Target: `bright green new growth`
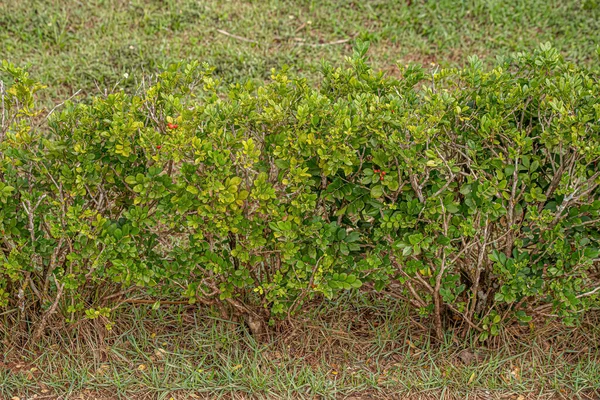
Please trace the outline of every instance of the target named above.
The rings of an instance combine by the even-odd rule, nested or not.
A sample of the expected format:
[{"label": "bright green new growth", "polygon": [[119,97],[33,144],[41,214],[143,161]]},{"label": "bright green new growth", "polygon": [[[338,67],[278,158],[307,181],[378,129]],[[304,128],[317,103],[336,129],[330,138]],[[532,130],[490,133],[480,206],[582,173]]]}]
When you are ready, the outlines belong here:
[{"label": "bright green new growth", "polygon": [[570,323],[597,298],[600,213],[600,87],[598,77],[562,60],[557,51],[546,45],[532,55],[518,54],[487,71],[476,57],[463,70],[446,69],[430,74],[415,65],[402,68],[400,80],[372,71],[366,63],[367,44],[359,42],[346,70],[324,64],[322,84],[318,89],[281,71],[263,86],[233,85],[225,93],[206,68],[195,64],[172,67],[139,97],[118,93],[94,99],[90,105],[67,102],[48,118],[41,117],[32,100],[40,86],[23,71],[5,62],[0,70],[5,86],[0,135],[0,307],[40,314],[36,334],[41,334],[51,314],[58,313],[72,321],[84,311],[90,319],[111,312],[105,296],[136,285],[157,296],[181,296],[248,317],[255,332],[264,329],[263,322],[299,311],[303,303],[320,295],[328,298],[371,282],[376,290],[388,290],[390,283],[400,283],[403,294],[423,316],[430,316],[437,335],[441,337],[447,317],[455,315],[484,339],[497,333],[500,325],[515,318],[526,323],[533,312],[552,311]]}]

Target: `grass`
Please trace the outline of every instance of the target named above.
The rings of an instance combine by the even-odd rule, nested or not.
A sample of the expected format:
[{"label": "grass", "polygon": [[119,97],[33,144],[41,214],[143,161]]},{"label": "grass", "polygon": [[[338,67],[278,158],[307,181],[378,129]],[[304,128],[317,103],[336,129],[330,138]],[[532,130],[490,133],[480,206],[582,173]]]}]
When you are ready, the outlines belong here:
[{"label": "grass", "polygon": [[380,398],[445,399],[532,399],[536,398],[595,399],[600,395],[600,364],[598,315],[590,314],[579,328],[568,330],[552,324],[544,324],[511,328],[483,347],[472,338],[462,340],[449,334],[444,344],[433,343],[428,332],[420,330],[404,306],[389,298],[354,292],[336,302],[312,305],[305,318],[277,326],[272,340],[257,341],[240,325],[222,320],[208,308],[170,308],[155,310],[147,306],[123,308],[109,332],[99,320],[80,324],[74,329],[57,330],[43,343],[28,351],[4,345],[4,359],[0,366],[0,398],[37,395],[65,399],[169,399],[216,398],[239,399],[339,398],[370,399]]},{"label": "grass", "polygon": [[[334,303],[315,304],[302,319],[280,324],[269,341],[257,342],[241,325],[221,320],[210,309],[178,308],[122,307],[111,332],[98,320],[83,322],[73,327],[57,327],[45,342],[24,350],[10,342],[0,343],[0,398],[32,396],[63,399],[314,398],[374,399],[379,398],[510,398],[520,400],[538,398],[600,398],[600,363],[598,315],[590,313],[578,329],[566,329],[551,324],[511,327],[482,348],[471,337],[464,340],[450,334],[444,344],[433,343],[403,305],[390,299],[354,293]],[[498,56],[531,49],[549,40],[566,58],[597,69],[596,49],[600,41],[600,2],[596,0],[441,0],[303,1],[145,0],[52,0],[0,1],[0,57],[27,66],[36,78],[48,85],[44,102],[57,104],[81,89],[83,96],[139,87],[141,76],[154,73],[167,64],[184,60],[200,60],[213,66],[224,84],[249,79],[268,80],[271,69],[288,65],[315,83],[323,59],[339,66],[351,52],[354,38],[371,40],[370,58],[374,67],[394,74],[398,63],[461,65],[474,53],[490,64]],[[483,358],[470,364],[462,361],[477,348]]]},{"label": "grass", "polygon": [[87,94],[137,87],[141,75],[152,73],[169,63],[182,60],[199,60],[211,64],[225,83],[249,79],[268,79],[271,69],[288,65],[311,79],[315,77],[323,59],[339,65],[350,54],[354,37],[372,41],[371,54],[373,66],[393,73],[397,62],[437,63],[447,65],[463,65],[469,55],[476,54],[490,62],[497,56],[532,49],[541,42],[551,41],[568,59],[590,65],[596,62],[595,50],[600,40],[600,3],[596,0],[444,0],[436,1],[414,0],[401,1],[395,0],[356,1],[338,0],[265,1],[198,0],[29,0],[25,1],[0,1],[0,54],[12,62],[29,65],[32,73],[49,87],[48,101],[60,102],[79,89]]}]

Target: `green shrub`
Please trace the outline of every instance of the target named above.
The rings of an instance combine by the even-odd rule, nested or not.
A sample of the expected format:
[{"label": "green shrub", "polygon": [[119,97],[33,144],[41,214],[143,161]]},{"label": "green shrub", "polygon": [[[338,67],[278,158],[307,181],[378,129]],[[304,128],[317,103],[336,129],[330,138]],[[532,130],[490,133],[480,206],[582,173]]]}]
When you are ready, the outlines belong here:
[{"label": "green shrub", "polygon": [[255,332],[264,329],[263,322],[297,312],[305,302],[319,296],[331,298],[340,292],[367,284],[377,290],[389,290],[391,281],[400,283],[401,293],[422,316],[430,316],[439,337],[449,316],[458,317],[485,338],[498,332],[500,324],[516,318],[526,323],[535,312],[552,312],[570,322],[597,299],[600,213],[600,85],[597,77],[562,60],[555,50],[546,45],[531,55],[518,54],[487,71],[476,57],[463,69],[428,72],[417,66],[404,66],[398,79],[372,71],[366,63],[367,45],[359,42],[346,70],[324,64],[322,85],[317,89],[281,70],[261,87],[238,83],[224,91],[205,65],[177,65],[162,73],[153,85],[134,96],[122,92],[94,98],[89,104],[66,102],[47,118],[35,109],[33,98],[41,87],[22,70],[4,62],[1,71],[5,87],[0,145],[0,306],[40,315],[36,335],[42,333],[48,317],[57,311],[71,321],[84,312],[91,318],[111,312],[103,298],[115,291],[140,285],[157,298],[180,296],[244,315]]}]

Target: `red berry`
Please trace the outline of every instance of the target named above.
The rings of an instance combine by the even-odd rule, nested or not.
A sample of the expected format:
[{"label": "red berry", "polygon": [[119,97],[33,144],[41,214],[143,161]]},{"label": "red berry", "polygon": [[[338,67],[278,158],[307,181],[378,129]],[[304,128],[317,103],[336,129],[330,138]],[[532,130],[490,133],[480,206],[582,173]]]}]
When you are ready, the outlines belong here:
[{"label": "red berry", "polygon": [[157,149],[161,149],[163,147],[161,145],[157,145],[156,147]]},{"label": "red berry", "polygon": [[177,124],[169,123],[168,122],[167,127],[170,129],[177,129],[178,127],[178,125]]},{"label": "red berry", "polygon": [[378,173],[381,171],[378,169],[374,169],[374,171],[373,169],[374,173]]},{"label": "red berry", "polygon": [[384,177],[386,174],[386,172],[385,171],[381,171],[381,173]]}]

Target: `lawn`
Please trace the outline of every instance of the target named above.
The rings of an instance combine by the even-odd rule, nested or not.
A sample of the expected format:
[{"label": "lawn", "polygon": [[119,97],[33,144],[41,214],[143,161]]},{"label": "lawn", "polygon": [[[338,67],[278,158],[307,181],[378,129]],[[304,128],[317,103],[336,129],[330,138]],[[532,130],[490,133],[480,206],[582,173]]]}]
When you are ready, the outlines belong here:
[{"label": "lawn", "polygon": [[531,49],[543,42],[550,42],[570,60],[590,65],[596,62],[596,47],[600,41],[600,7],[595,0],[572,1],[544,0],[397,1],[393,0],[361,1],[326,0],[320,1],[255,1],[189,0],[141,1],[95,0],[87,1],[67,0],[7,1],[0,1],[0,55],[10,61],[29,66],[32,73],[49,87],[47,94],[52,101],[59,102],[79,89],[87,94],[139,87],[143,74],[151,74],[167,64],[184,60],[199,60],[215,67],[218,76],[226,83],[250,79],[268,79],[272,69],[287,66],[311,79],[317,79],[322,59],[340,66],[351,51],[353,38],[371,41],[370,59],[374,67],[394,73],[397,63],[463,65],[470,55],[476,55],[490,63],[498,56]]},{"label": "lawn", "polygon": [[[360,291],[345,294],[335,301],[310,304],[303,316],[276,324],[267,338],[255,339],[241,323],[224,321],[216,310],[184,305],[154,307],[133,300],[119,304],[111,330],[102,318],[57,327],[39,345],[24,350],[7,339],[0,343],[0,399],[80,399],[323,398],[374,399],[383,398],[446,399],[473,399],[600,398],[600,315],[594,310],[572,329],[542,319],[509,328],[482,346],[475,336],[462,337],[449,334],[443,343],[436,342],[403,302],[389,295]],[[0,0],[0,58],[28,68],[32,75],[47,86],[40,96],[49,109],[77,93],[76,101],[86,101],[90,96],[122,90],[134,93],[146,79],[172,62],[198,60],[213,66],[223,85],[246,80],[269,81],[272,69],[290,68],[317,85],[322,60],[342,66],[356,39],[371,41],[369,56],[372,66],[395,75],[398,64],[417,63],[433,70],[439,66],[465,66],[470,55],[477,55],[489,66],[496,58],[537,47],[541,43],[550,42],[566,59],[597,70],[600,39],[600,0],[522,0],[358,1],[328,0],[317,1],[125,0]]]}]

